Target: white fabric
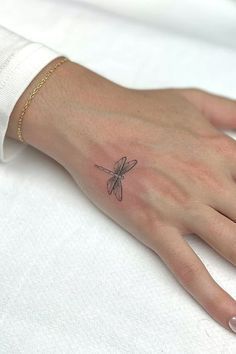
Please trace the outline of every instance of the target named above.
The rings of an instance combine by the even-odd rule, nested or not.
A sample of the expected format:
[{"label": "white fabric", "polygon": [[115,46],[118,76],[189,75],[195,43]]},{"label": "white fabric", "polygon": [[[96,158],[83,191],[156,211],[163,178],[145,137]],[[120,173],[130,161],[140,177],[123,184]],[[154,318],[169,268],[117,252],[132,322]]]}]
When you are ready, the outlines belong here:
[{"label": "white fabric", "polygon": [[25,89],[42,68],[52,60],[61,55],[60,54],[39,43],[34,43],[1,26],[0,27],[0,161],[4,162],[8,162],[15,158],[26,146],[15,140],[6,137],[6,132],[8,125],[10,115],[17,101]]},{"label": "white fabric", "polygon": [[200,37],[208,41],[235,47],[235,38],[234,25],[236,14],[235,0],[146,0],[96,0],[81,0],[81,2],[87,5],[92,5],[98,9],[100,9],[156,26],[163,29],[168,30],[168,32],[181,33],[187,36],[196,37]]},{"label": "white fabric", "polygon": [[[235,335],[218,325],[181,287],[156,254],[137,241],[95,208],[80,191],[70,176],[61,166],[45,155],[28,146],[19,157],[6,164],[0,164],[0,329],[0,353],[54,353],[119,353],[232,354],[236,352]],[[196,86],[236,98],[235,84],[236,80],[236,43],[216,44],[217,34],[207,34],[207,28],[200,28],[198,37],[180,30],[175,33],[156,25],[139,22],[113,14],[111,9],[106,11],[74,1],[9,0],[1,5],[0,24],[33,41],[44,43],[49,47],[117,82],[134,87]],[[186,239],[206,265],[215,280],[235,298],[236,294],[235,268],[198,238],[190,234]],[[215,31],[221,39],[229,33],[236,39],[236,21],[225,16],[230,2],[222,0],[221,9],[225,3],[225,9],[220,20],[222,28],[213,15]],[[157,5],[153,2],[153,13]],[[209,21],[212,13],[208,11]]]}]

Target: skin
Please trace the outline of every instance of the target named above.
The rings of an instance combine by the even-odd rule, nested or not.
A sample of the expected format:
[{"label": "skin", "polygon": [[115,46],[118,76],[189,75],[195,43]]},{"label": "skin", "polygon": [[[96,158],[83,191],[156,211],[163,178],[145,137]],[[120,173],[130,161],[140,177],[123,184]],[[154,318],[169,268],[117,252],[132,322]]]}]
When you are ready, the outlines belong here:
[{"label": "skin", "polygon": [[[236,105],[235,101],[195,89],[136,90],[120,86],[75,63],[68,61],[58,68],[35,97],[25,116],[23,126],[23,136],[26,142],[58,161],[71,175],[81,189],[96,206],[158,255],[184,288],[207,312],[216,321],[229,331],[228,319],[236,315],[236,300],[217,284],[194,251],[185,240],[184,236],[193,232],[229,262],[236,266],[236,142],[219,129],[236,129]],[[122,178],[123,200],[118,202],[114,194],[108,195],[106,187],[107,180],[110,176],[95,167],[94,163],[113,170],[114,162],[127,155],[127,161],[137,159],[139,163]],[[45,71],[61,58],[57,58],[39,73],[19,99],[11,115],[7,135],[17,140],[16,129],[18,117],[29,94]]]}]

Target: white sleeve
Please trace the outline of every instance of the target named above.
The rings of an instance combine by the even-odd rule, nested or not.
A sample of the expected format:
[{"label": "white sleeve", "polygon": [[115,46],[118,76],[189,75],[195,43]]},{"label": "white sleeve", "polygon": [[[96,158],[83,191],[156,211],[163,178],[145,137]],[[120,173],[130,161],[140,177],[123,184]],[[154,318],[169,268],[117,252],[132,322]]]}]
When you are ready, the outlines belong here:
[{"label": "white sleeve", "polygon": [[36,75],[51,61],[56,58],[64,55],[40,43],[31,41],[1,26],[0,27],[0,162],[8,162],[14,159],[27,145],[10,138],[6,137],[6,133],[10,115],[18,99]]}]

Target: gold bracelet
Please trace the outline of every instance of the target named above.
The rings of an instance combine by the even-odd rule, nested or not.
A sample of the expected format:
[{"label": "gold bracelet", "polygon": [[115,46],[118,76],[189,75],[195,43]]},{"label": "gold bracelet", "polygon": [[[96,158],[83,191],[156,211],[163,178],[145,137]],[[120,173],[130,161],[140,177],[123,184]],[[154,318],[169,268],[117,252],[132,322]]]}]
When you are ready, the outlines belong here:
[{"label": "gold bracelet", "polygon": [[31,93],[27,101],[26,102],[22,111],[19,118],[17,128],[17,135],[19,140],[24,143],[25,142],[23,138],[22,131],[23,120],[25,113],[27,109],[30,105],[34,97],[51,75],[57,68],[65,62],[69,60],[68,58],[64,57],[64,58],[55,64],[52,68],[48,70],[46,74],[39,82]]}]

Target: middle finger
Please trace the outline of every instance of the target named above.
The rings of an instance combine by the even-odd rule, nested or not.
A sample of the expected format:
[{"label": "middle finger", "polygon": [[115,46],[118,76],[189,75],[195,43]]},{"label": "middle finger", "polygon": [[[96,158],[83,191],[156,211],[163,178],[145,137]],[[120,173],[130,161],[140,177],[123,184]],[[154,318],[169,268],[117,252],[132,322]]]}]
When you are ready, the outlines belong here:
[{"label": "middle finger", "polygon": [[186,218],[186,226],[194,233],[201,237],[205,241],[220,254],[234,265],[236,265],[236,224],[231,220],[214,209],[210,206],[201,204],[197,208],[196,206],[188,210],[188,215]]}]

